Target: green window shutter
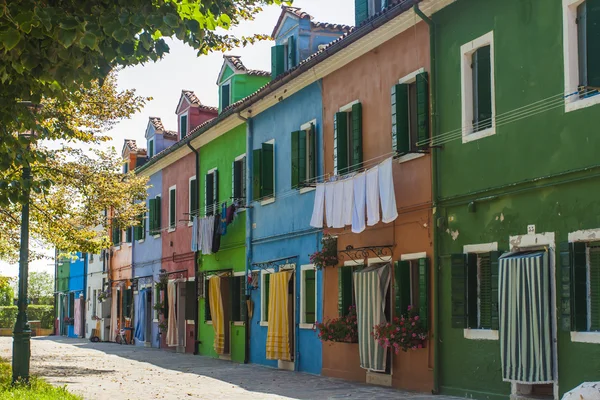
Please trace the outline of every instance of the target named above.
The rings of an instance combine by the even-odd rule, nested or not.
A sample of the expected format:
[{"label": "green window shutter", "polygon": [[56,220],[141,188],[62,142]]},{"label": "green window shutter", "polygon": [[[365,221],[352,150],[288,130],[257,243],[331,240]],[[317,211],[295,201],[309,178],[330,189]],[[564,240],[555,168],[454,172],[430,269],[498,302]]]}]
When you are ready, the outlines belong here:
[{"label": "green window shutter", "polygon": [[290,69],[296,66],[296,52],[295,37],[291,35],[288,39],[287,47],[288,53],[287,55],[288,59],[288,69]]},{"label": "green window shutter", "polygon": [[300,131],[292,131],[291,146],[291,188],[297,188],[300,183],[300,148],[299,144],[300,140]]},{"label": "green window shutter", "polygon": [[350,306],[354,305],[353,304],[353,295],[352,291],[353,287],[352,280],[352,267],[348,266],[338,267],[338,311],[340,317],[345,316],[348,314]]},{"label": "green window shutter", "polygon": [[161,199],[163,199],[160,197],[156,197],[155,201],[156,215],[156,233],[160,234],[160,233],[162,226],[162,207],[161,203],[162,203]]},{"label": "green window shutter", "polygon": [[419,294],[419,316],[425,328],[429,328],[429,323],[428,325],[429,317],[429,265],[427,258],[422,258],[418,260]]},{"label": "green window shutter", "polygon": [[368,0],[355,0],[355,26],[358,26],[369,17],[368,4]]},{"label": "green window shutter", "polygon": [[198,198],[199,194],[198,189],[197,179],[194,179],[190,181],[190,213],[196,215],[200,214],[199,213],[198,206]]},{"label": "green window shutter", "polygon": [[396,151],[400,155],[407,154],[410,150],[409,110],[408,99],[408,85],[404,84],[399,84],[392,86],[391,100],[392,108],[392,143],[393,151]]},{"label": "green window shutter", "polygon": [[472,253],[467,255],[467,294],[466,292],[467,300],[467,327],[471,329],[478,329],[478,324],[477,285],[477,254],[472,254]]},{"label": "green window shutter", "polygon": [[132,232],[132,227],[127,227],[125,231],[126,238],[125,241],[127,243],[131,243],[132,241],[132,236],[133,230]]},{"label": "green window shutter", "polygon": [[587,86],[598,90],[600,87],[600,52],[597,50],[600,42],[600,0],[586,0],[586,28],[587,60]]},{"label": "green window shutter", "polygon": [[416,76],[417,118],[417,141],[420,143],[428,140],[429,138],[429,81],[427,72],[423,72]]},{"label": "green window shutter", "polygon": [[253,175],[252,179],[253,187],[253,200],[257,200],[261,198],[261,180],[262,170],[261,166],[262,156],[262,149],[253,150]]},{"label": "green window shutter", "polygon": [[346,112],[336,112],[334,120],[334,168],[337,174],[343,174],[347,173],[349,164],[348,153],[348,116]]},{"label": "green window shutter", "polygon": [[267,143],[262,143],[262,156],[261,165],[262,169],[261,184],[261,197],[274,196],[274,148],[273,144]]},{"label": "green window shutter", "polygon": [[286,55],[285,52],[285,46],[281,45],[276,45],[271,48],[271,59],[272,79],[275,79],[279,75],[284,72],[285,60]]},{"label": "green window shutter", "polygon": [[181,138],[184,138],[187,134],[187,116],[181,116],[180,120]]},{"label": "green window shutter", "polygon": [[491,72],[491,55],[490,51],[491,47],[488,45],[478,49],[474,52],[472,57],[473,79],[473,117],[474,115],[473,126],[475,132],[489,128],[493,125],[491,121],[492,115],[492,107]]},{"label": "green window shutter", "polygon": [[197,299],[195,285],[195,281],[185,281],[185,320],[195,320],[197,311]]},{"label": "green window shutter", "polygon": [[316,303],[315,299],[316,295],[316,271],[313,269],[304,271],[304,293],[305,297],[304,302],[304,319],[305,323],[312,324],[316,321]]},{"label": "green window shutter", "polygon": [[204,190],[205,196],[204,195],[205,207],[205,214],[207,215],[211,215],[212,213],[212,209],[211,204],[213,197],[214,184],[213,183],[213,177],[212,173],[210,174],[206,174],[205,177],[205,186]]},{"label": "green window shutter", "polygon": [[491,329],[495,330],[499,330],[499,258],[502,253],[498,251],[492,251],[490,254],[490,260],[491,294]]},{"label": "green window shutter", "polygon": [[560,295],[560,328],[562,331],[569,332],[572,330],[572,304],[571,293],[572,289],[571,284],[571,244],[567,242],[562,242],[559,247],[560,251],[559,265],[560,269],[560,287],[559,291]]},{"label": "green window shutter", "polygon": [[311,124],[308,132],[309,138],[308,142],[309,142],[308,158],[309,168],[309,176],[306,178],[312,181],[317,175],[317,157],[316,138],[316,134],[315,125]]},{"label": "green window shutter", "polygon": [[351,170],[354,171],[359,170],[362,166],[363,157],[362,142],[362,107],[361,103],[357,103],[352,106],[352,138],[351,136],[352,151]]},{"label": "green window shutter", "polygon": [[140,225],[135,226],[133,229],[133,240],[135,240],[136,241],[141,239],[142,223],[143,220],[140,217],[139,221]]},{"label": "green window shutter", "polygon": [[247,309],[246,300],[245,287],[246,277],[244,276],[240,276],[242,277],[238,277],[239,281],[239,293],[240,321],[246,321],[247,317]]},{"label": "green window shutter", "polygon": [[262,289],[266,292],[265,293],[264,299],[265,303],[263,307],[265,311],[264,316],[264,321],[268,321],[269,309],[270,288],[270,282],[271,274],[266,274],[265,277],[264,281],[266,286]]},{"label": "green window shutter", "polygon": [[410,267],[411,269],[410,261],[397,261],[394,266],[394,293],[395,315],[398,317],[407,313],[408,306],[411,305],[411,290]]},{"label": "green window shutter", "polygon": [[150,234],[153,234],[156,229],[156,199],[149,199],[148,212],[149,228]]},{"label": "green window shutter", "polygon": [[[491,329],[492,323],[491,307],[492,305],[492,295],[491,260],[490,253],[478,254],[479,262],[479,322],[476,327],[482,329]],[[473,305],[469,297],[469,306]],[[475,285],[477,282],[477,276],[475,276]],[[469,280],[469,288],[471,288],[471,283]],[[471,274],[469,274],[469,279],[471,279]],[[477,272],[477,264],[475,268]]]},{"label": "green window shutter", "polygon": [[467,327],[467,301],[466,297],[467,289],[467,264],[465,254],[453,254],[451,257],[451,304],[452,312],[451,316],[453,328],[463,329]]},{"label": "green window shutter", "polygon": [[221,86],[221,111],[230,105],[230,84],[226,84]]},{"label": "green window shutter", "polygon": [[590,249],[590,269],[589,274],[590,304],[590,331],[600,331],[600,248],[596,247]]},{"label": "green window shutter", "polygon": [[154,140],[150,140],[149,143],[148,148],[149,146],[149,153],[148,151],[149,157],[154,157]]},{"label": "green window shutter", "polygon": [[209,291],[210,289],[208,276],[204,281],[205,288],[204,291],[204,315],[205,313],[204,320],[207,321],[211,321],[212,319],[211,313],[210,310],[210,295]]},{"label": "green window shutter", "polygon": [[588,312],[587,305],[587,266],[586,243],[582,242],[574,242],[572,247],[573,251],[572,256],[572,293],[574,316],[574,325],[575,331],[587,331],[588,326],[587,321]]},{"label": "green window shutter", "polygon": [[170,200],[169,205],[169,227],[172,228],[176,227],[176,189],[173,189],[169,191]]},{"label": "green window shutter", "polygon": [[298,174],[299,184],[305,183],[307,178],[306,174],[307,156],[306,158],[307,152],[307,138],[306,140],[307,131],[301,130],[298,137]]}]

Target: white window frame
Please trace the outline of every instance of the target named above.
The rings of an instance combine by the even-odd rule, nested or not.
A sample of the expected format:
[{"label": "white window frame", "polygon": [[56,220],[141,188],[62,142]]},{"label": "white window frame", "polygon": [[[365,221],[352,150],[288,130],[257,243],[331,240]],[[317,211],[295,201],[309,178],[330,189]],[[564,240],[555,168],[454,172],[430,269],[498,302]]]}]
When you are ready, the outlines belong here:
[{"label": "white window frame", "polygon": [[[206,198],[206,192],[205,194],[205,216],[209,215],[208,214],[208,200],[210,200]],[[206,175],[210,175],[219,169],[216,167],[207,171],[205,175],[205,179],[206,179]],[[213,210],[213,215],[216,215],[217,211],[218,210]],[[214,175],[213,177],[213,187],[214,185]],[[219,200],[220,199],[217,199],[217,203]],[[205,183],[205,188],[206,186],[206,181]]]},{"label": "white window frame", "polygon": [[578,91],[579,81],[579,63],[578,40],[578,33],[576,20],[577,16],[577,7],[586,0],[562,0],[563,26],[563,48],[564,70],[565,96],[565,112],[569,112],[600,104],[600,94],[586,98],[580,98],[576,95],[569,95]]},{"label": "white window frame", "polygon": [[[315,142],[317,139],[317,119],[312,120],[307,122],[301,125],[300,130],[309,132],[312,126],[314,126]],[[308,134],[306,137],[307,142],[306,147],[307,151],[306,158],[307,162],[306,167],[306,176],[309,176],[310,166],[308,161],[309,159],[308,154],[309,156],[309,146],[310,140]],[[316,190],[316,187],[302,187],[299,191],[300,195],[306,193]],[[316,170],[315,173],[316,174],[315,178],[318,177],[318,170]],[[314,155],[317,157],[317,154]]]},{"label": "white window frame", "polygon": [[[225,108],[233,104],[232,98],[231,93],[232,95],[232,77],[236,75],[234,74],[220,84],[219,91],[219,102],[221,111]],[[225,107],[223,107],[222,88],[227,85],[228,85],[229,89],[229,104]]]},{"label": "white window frame", "polygon": [[268,269],[261,270],[261,280],[260,285],[261,291],[260,295],[261,297],[260,320],[260,326],[267,327],[269,322],[264,318],[269,316],[265,316],[266,307],[264,302],[269,300],[264,298],[266,294],[265,287],[265,277],[266,275],[275,273],[275,271],[272,267]]},{"label": "white window frame", "polygon": [[[172,185],[174,186],[169,187],[168,194],[169,194],[169,198],[168,219],[168,233],[173,232],[176,230],[177,224],[176,219],[177,221],[177,205],[176,207],[177,194],[176,185]],[[175,209],[174,207],[175,212],[174,213],[175,221],[171,221],[171,211],[170,213],[171,205],[171,196],[170,194],[172,190],[175,190]]]},{"label": "white window frame", "polygon": [[262,143],[269,144],[273,144],[273,193],[272,197],[267,198],[261,201],[261,206],[263,206],[274,203],[275,202],[276,194],[276,149],[275,139],[270,140]]},{"label": "white window frame", "polygon": [[301,265],[300,270],[300,318],[299,329],[313,329],[315,324],[305,323],[306,299],[305,272],[311,270],[315,271],[315,321],[318,321],[318,273],[316,268],[314,264],[310,264],[306,265]]},{"label": "white window frame", "polygon": [[[248,169],[247,162],[246,153],[243,153],[235,158],[234,161],[234,162],[242,160],[245,158],[246,158],[246,169]],[[238,210],[238,213],[246,211],[246,209],[245,204],[243,205],[245,206]],[[232,182],[232,197],[234,192],[233,181]],[[245,186],[246,186],[246,182],[243,182],[242,185]],[[243,193],[244,198],[246,198],[246,193]],[[232,173],[232,177],[234,173],[234,171],[233,170]],[[247,172],[246,170],[246,174],[247,176]]]},{"label": "white window frame", "polygon": [[[188,135],[190,130],[189,127],[190,123],[189,118],[189,109],[184,113],[183,113],[178,116],[179,128],[179,138],[180,140],[184,138]],[[186,130],[185,135],[182,135],[183,132],[181,132],[181,118],[185,116],[186,118]]]},{"label": "white window frame", "polygon": [[[403,77],[398,80],[398,84],[411,84],[416,83],[416,79],[417,75],[425,72],[425,68],[423,66],[417,70]],[[395,159],[395,162],[399,163],[403,163],[409,161],[420,158],[425,156],[425,153],[415,152],[417,153],[409,153],[401,156]]]},{"label": "white window frame", "polygon": [[[600,240],[600,229],[590,229],[586,230],[581,230],[572,232],[568,234],[568,239],[569,243],[578,242],[596,242]],[[584,332],[570,331],[571,342],[589,343],[600,344],[600,332]],[[587,280],[588,288],[588,328],[590,323],[590,312],[589,303],[590,299],[589,294],[590,287],[589,286],[589,275],[590,271],[589,258],[589,250],[586,249],[587,274],[588,274]]]},{"label": "white window frame", "polygon": [[[492,31],[472,41],[461,46],[460,50],[461,54],[461,93],[462,115],[462,142],[466,143],[496,134],[495,79],[494,33]],[[491,127],[477,132],[473,132],[473,94],[472,71],[471,65],[473,53],[480,48],[490,44],[491,90],[491,106],[492,110]]]},{"label": "white window frame", "polygon": [[[477,340],[499,340],[499,330],[473,328],[473,329],[466,328],[463,332],[464,339]],[[466,245],[463,246],[463,252],[465,255],[470,254],[480,254],[487,253],[498,250],[498,242],[491,242],[489,243]],[[477,275],[478,283],[477,310],[478,314],[478,322],[479,320],[480,307],[479,288],[479,267],[478,269]]]},{"label": "white window frame", "polygon": [[[149,158],[153,157],[156,153],[156,144],[154,136],[153,138],[149,139],[148,142],[148,152]],[[153,143],[152,149],[153,149],[152,153],[151,151],[150,153],[150,143]]]},{"label": "white window frame", "polygon": [[[193,210],[191,209],[192,203],[192,197],[191,182],[196,179],[197,185],[197,189],[198,187],[198,182],[196,178],[196,175],[193,176],[188,179],[188,206],[189,212],[188,210],[189,215],[187,216],[191,219],[188,222],[188,226],[192,227],[193,223],[191,220]],[[198,213],[199,215],[199,209],[198,211],[197,209]]]}]

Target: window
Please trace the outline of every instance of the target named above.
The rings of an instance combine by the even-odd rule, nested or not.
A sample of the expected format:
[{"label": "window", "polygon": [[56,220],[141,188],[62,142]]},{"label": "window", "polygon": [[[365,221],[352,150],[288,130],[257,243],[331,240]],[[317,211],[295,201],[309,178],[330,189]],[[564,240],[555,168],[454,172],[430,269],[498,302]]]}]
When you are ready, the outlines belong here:
[{"label": "window", "polygon": [[212,318],[210,310],[210,304],[209,287],[210,289],[209,282],[209,276],[206,276],[204,280],[204,320],[205,322],[210,321],[212,321]]},{"label": "window", "polygon": [[125,231],[125,243],[131,243],[132,241],[132,227],[127,227]]},{"label": "window", "polygon": [[186,320],[190,321],[194,321],[197,316],[197,300],[195,282],[192,280],[187,280],[184,284],[180,284],[181,295],[185,300],[184,316]]},{"label": "window", "polygon": [[562,293],[561,310],[564,320],[562,324],[564,328],[569,327],[571,331],[580,332],[600,332],[600,242],[577,242],[569,244],[569,257],[563,257],[565,253],[561,251],[561,272],[563,287],[567,279],[570,279],[570,293]]},{"label": "window", "polygon": [[231,277],[232,286],[231,288],[232,310],[232,316],[231,320],[235,322],[246,322],[246,310],[247,312],[245,289],[245,275],[240,276],[235,276]]},{"label": "window", "polygon": [[90,254],[90,263],[93,263],[94,261],[94,254]]},{"label": "window", "polygon": [[312,329],[315,322],[316,322],[317,312],[316,306],[317,302],[317,275],[314,265],[306,265],[301,267],[301,286],[300,291],[301,295],[300,312],[300,328],[307,329]]},{"label": "window", "polygon": [[121,243],[121,237],[122,233],[121,229],[118,225],[116,218],[113,218],[112,223],[112,241],[114,246],[119,246]]},{"label": "window", "polygon": [[291,157],[291,184],[292,188],[302,188],[306,182],[315,181],[317,167],[316,160],[316,136],[314,123],[310,123],[303,126],[300,131],[292,132]]},{"label": "window", "polygon": [[402,155],[412,152],[416,152],[422,147],[424,142],[429,138],[429,104],[428,81],[428,73],[421,70],[401,79],[399,84],[392,87],[391,94],[392,116],[392,143],[393,149],[398,155]]},{"label": "window", "polygon": [[176,221],[176,186],[173,186],[169,188],[169,230],[171,231],[176,229],[177,222]]},{"label": "window", "polygon": [[240,201],[245,199],[246,195],[246,158],[245,153],[244,155],[238,156],[233,163],[232,168],[232,189],[233,197],[234,201]]},{"label": "window", "polygon": [[[350,307],[355,305],[355,301],[353,285],[353,275],[352,277],[353,270],[353,266],[343,266],[338,268],[338,312],[340,317],[347,316],[350,310]],[[362,268],[362,265],[359,267]]]},{"label": "window", "polygon": [[275,272],[272,268],[267,270],[261,270],[261,282],[260,286],[261,290],[261,325],[266,326],[268,322],[268,315],[270,292],[270,280],[271,274]]},{"label": "window", "polygon": [[452,255],[451,263],[452,310],[452,324],[453,328],[499,330],[498,289],[499,267],[499,260],[500,252],[495,251],[478,251]]},{"label": "window", "polygon": [[597,50],[600,43],[600,0],[563,0],[564,50],[566,111],[570,111],[600,103],[600,97],[595,95],[600,94],[600,57]]},{"label": "window", "polygon": [[[156,306],[160,301],[161,292],[158,286],[156,284],[154,287],[154,306]],[[158,318],[159,314],[157,308],[158,307],[153,307],[153,319],[154,321],[158,321]]]},{"label": "window", "polygon": [[151,235],[156,235],[160,234],[161,228],[161,196],[157,196],[153,199],[149,199],[149,213],[148,211],[149,219],[149,231]]},{"label": "window", "polygon": [[274,140],[262,144],[262,148],[254,150],[253,157],[253,200],[263,200],[274,197],[274,162]]},{"label": "window", "polygon": [[355,0],[355,25],[357,26],[370,17],[380,12],[386,7],[389,0]]},{"label": "window", "polygon": [[129,166],[127,162],[123,164],[123,171],[125,174],[128,173],[129,170]]},{"label": "window", "polygon": [[93,291],[93,296],[91,300],[92,306],[92,317],[96,317],[97,315],[98,291],[99,290],[95,289]]},{"label": "window", "polygon": [[360,102],[355,102],[341,108],[335,115],[334,120],[334,171],[336,175],[341,175],[361,169],[363,159],[362,148],[362,106]]},{"label": "window", "polygon": [[461,46],[461,64],[462,72],[461,83],[463,143],[491,135],[495,133],[495,99],[494,76],[494,56],[493,31],[471,42]]},{"label": "window", "polygon": [[154,140],[155,139],[150,139],[148,142],[148,157],[150,158],[154,156],[155,155]]},{"label": "window", "polygon": [[272,64],[272,79],[274,79],[281,74],[297,65],[296,48],[296,40],[295,36],[290,36],[280,45],[272,46],[271,58]]},{"label": "window", "polygon": [[146,223],[145,215],[143,212],[138,218],[138,220],[139,224],[133,228],[134,230],[134,240],[141,240],[145,239]]},{"label": "window", "polygon": [[221,110],[223,110],[231,104],[231,91],[230,93],[231,87],[229,83],[227,84],[223,84],[220,89],[221,89]]},{"label": "window", "polygon": [[395,316],[407,315],[409,305],[417,309],[421,320],[425,327],[428,327],[429,274],[428,259],[424,257],[409,259],[404,259],[395,263],[394,268],[394,294]]},{"label": "window", "polygon": [[180,118],[180,138],[182,139],[187,135],[188,131],[188,116],[186,115],[181,115]]},{"label": "window", "polygon": [[219,198],[218,171],[216,168],[211,170],[206,174],[205,179],[205,215],[213,215],[218,208]]},{"label": "window", "polygon": [[196,176],[194,176],[189,179],[189,215],[199,215],[199,205],[198,207],[199,194]]}]

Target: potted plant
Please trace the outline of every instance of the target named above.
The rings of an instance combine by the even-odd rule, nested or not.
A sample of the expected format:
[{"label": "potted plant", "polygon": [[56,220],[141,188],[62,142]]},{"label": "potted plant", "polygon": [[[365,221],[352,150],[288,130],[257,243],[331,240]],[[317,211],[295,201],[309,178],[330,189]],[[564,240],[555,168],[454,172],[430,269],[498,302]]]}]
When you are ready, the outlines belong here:
[{"label": "potted plant", "polygon": [[327,320],[327,321],[315,323],[315,329],[319,330],[318,337],[323,341],[351,343],[358,343],[358,330],[356,308],[355,306],[351,306],[347,315],[342,317]]},{"label": "potted plant", "polygon": [[317,269],[321,269],[328,266],[334,266],[338,264],[337,249],[337,237],[328,234],[324,234],[322,241],[322,248],[314,253],[310,255],[310,262],[315,265]]},{"label": "potted plant", "polygon": [[407,313],[393,318],[392,322],[387,322],[374,326],[372,334],[374,338],[381,347],[393,349],[396,354],[401,350],[407,352],[409,349],[414,350],[424,348],[427,337],[427,330],[423,325],[415,308],[409,305],[407,309]]}]

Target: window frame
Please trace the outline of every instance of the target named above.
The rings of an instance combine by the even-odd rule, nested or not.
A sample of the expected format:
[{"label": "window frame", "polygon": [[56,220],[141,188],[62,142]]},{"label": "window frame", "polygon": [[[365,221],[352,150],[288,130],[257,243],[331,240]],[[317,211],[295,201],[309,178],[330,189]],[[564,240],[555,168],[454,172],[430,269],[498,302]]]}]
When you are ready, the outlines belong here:
[{"label": "window frame", "polygon": [[[246,200],[246,196],[247,184],[246,180],[247,176],[247,169],[248,171],[246,152],[234,158],[234,163],[240,161],[244,160],[242,171],[243,169],[243,174],[241,182],[241,186],[240,190],[242,194],[242,197],[238,199],[233,200],[243,200],[245,206]],[[235,193],[235,170],[232,170],[232,198]],[[239,211],[245,211],[245,207],[244,207]]]},{"label": "window frame", "polygon": [[[496,134],[496,116],[495,83],[494,31],[490,31],[468,43],[462,45],[460,49],[461,67],[461,100],[462,122],[462,143],[466,143]],[[473,76],[471,64],[473,55],[478,49],[490,45],[491,94],[491,110],[492,114],[491,123],[491,127],[477,132],[473,132],[473,110],[474,106],[473,91],[473,85],[472,78]]]},{"label": "window frame", "polygon": [[264,319],[269,317],[265,315],[266,308],[265,305],[265,296],[266,294],[265,287],[266,275],[272,274],[276,273],[274,268],[268,268],[266,269],[261,269],[260,286],[261,291],[260,295],[261,299],[260,316],[260,326],[264,327],[268,327],[268,319]]},{"label": "window frame", "polygon": [[[219,91],[219,103],[221,111],[228,107],[233,103],[232,98],[232,77],[236,75],[233,75],[220,84]],[[228,88],[228,93],[229,97],[228,100],[229,100],[227,105],[223,105],[223,89],[226,85]]]},{"label": "window frame", "polygon": [[[467,328],[463,328],[463,336],[465,339],[476,340],[499,340],[499,330],[476,328],[478,329]],[[463,254],[467,255],[470,254],[483,254],[498,251],[498,242],[466,245],[463,246]],[[479,288],[480,287],[479,280],[480,280],[479,273],[479,267],[477,272],[478,284],[477,306],[478,320],[478,326],[479,324],[480,305]]]},{"label": "window frame", "polygon": [[[183,113],[178,116],[179,128],[179,136],[180,140],[184,139],[189,133],[190,129],[189,128],[189,110],[184,113]],[[181,128],[182,122],[181,122],[183,117],[187,118],[186,119],[186,131],[182,132]]]},{"label": "window frame", "polygon": [[[421,151],[420,153],[418,150],[418,146],[415,146],[415,149],[411,148],[409,153],[400,156],[395,158],[395,162],[402,163],[415,159],[420,158],[425,156],[425,153]],[[416,84],[416,80],[418,75],[427,71],[422,67],[406,75],[398,80],[397,84],[410,84],[408,85]],[[410,128],[409,131],[411,146],[412,148],[412,134],[419,136],[417,132],[410,132]],[[393,148],[392,151],[396,151]],[[410,107],[410,101],[409,104]],[[410,111],[409,114],[410,117]]]},{"label": "window frame", "polygon": [[[353,159],[352,150],[351,132],[352,128],[352,107],[356,104],[362,103],[357,99],[339,108],[337,112],[342,113],[347,113],[347,123],[348,131],[346,132],[347,136],[347,159],[350,160],[347,168],[350,170],[345,174],[352,172],[351,166],[352,168],[351,160]],[[334,175],[338,175],[338,161],[335,153],[337,150],[337,145],[336,143],[337,139],[334,131]]]},{"label": "window frame", "polygon": [[[299,329],[314,329],[315,324],[318,320],[318,281],[319,283],[318,274],[318,270],[314,264],[308,264],[306,265],[301,265],[300,270],[300,314]],[[306,293],[305,276],[305,272],[310,270],[314,271],[315,275],[315,284],[315,323],[306,323],[305,317],[306,307],[306,299],[307,301]]]},{"label": "window frame", "polygon": [[[192,226],[194,224],[191,220],[192,214],[193,216],[192,203],[192,189],[191,184],[192,186],[192,181],[194,181],[195,179],[197,188],[198,190],[198,181],[195,174],[188,179],[188,211],[189,215],[187,216],[191,219],[188,222],[188,226]],[[194,211],[198,211],[198,215],[199,214],[199,210]],[[199,200],[198,198],[198,202],[199,204]],[[199,189],[198,192],[199,194]]]},{"label": "window frame", "polygon": [[[217,197],[217,201],[213,203],[210,203],[213,207],[212,214],[209,214],[209,204],[209,200],[207,197],[208,192],[207,194],[206,192],[204,197],[205,199],[204,212],[204,216],[215,215],[218,210],[214,205],[218,205],[219,200]],[[217,179],[217,183],[216,184],[218,189],[218,169],[217,167],[209,169],[204,176],[205,180],[204,184],[205,188],[207,184],[206,181],[206,176],[209,175],[213,175],[213,187],[214,189],[215,181],[214,182],[216,176]],[[213,200],[215,195],[213,188]],[[217,174],[216,175],[213,173],[217,172]],[[218,198],[218,194],[217,192],[217,196]]]},{"label": "window frame", "polygon": [[[148,154],[149,158],[152,158],[155,154],[156,149],[155,148],[155,139],[154,137],[148,140]],[[152,143],[152,147],[151,145]]]},{"label": "window frame", "polygon": [[274,138],[264,142],[262,143],[267,144],[272,144],[273,146],[273,195],[264,199],[260,202],[261,206],[263,206],[274,203],[276,198],[276,172],[277,168],[276,161],[276,147],[275,140]]},{"label": "window frame", "polygon": [[[162,230],[162,220],[161,222],[162,216],[162,209],[160,213],[160,214],[158,230],[151,230],[150,227],[150,217],[149,200],[147,204],[148,209],[147,213],[148,225],[148,234],[154,238],[160,238],[160,237]],[[154,196],[154,199],[161,198],[161,207],[162,205],[162,194],[158,194]]]},{"label": "window frame", "polygon": [[[246,281],[246,273],[243,271],[239,271],[237,272],[233,272],[232,274],[232,278],[241,278],[241,284],[244,288],[245,287]],[[231,321],[234,327],[235,326],[245,326],[245,321],[243,320],[234,320],[232,314]],[[242,307],[242,303],[240,299],[240,307]],[[241,309],[240,311],[240,317],[242,314]]]},{"label": "window frame", "polygon": [[[300,130],[306,132],[306,152],[306,173],[307,181],[315,180],[319,176],[318,165],[319,167],[318,156],[318,145],[317,141],[318,137],[317,130],[317,119],[315,118],[305,123],[300,126]],[[313,129],[314,139],[316,144],[316,148],[312,150],[316,153],[314,155],[315,161],[315,176],[313,177],[310,176],[310,153],[311,149],[310,144],[310,132],[312,127]],[[306,186],[299,188],[299,193],[302,194],[316,190],[316,187]]]},{"label": "window frame", "polygon": [[[176,205],[177,197],[177,190],[176,185],[172,185],[174,186],[169,187],[168,191],[169,195],[169,200],[168,205],[169,203],[168,214],[168,233],[173,232],[176,230],[177,224],[177,203]],[[172,207],[171,192],[175,190],[175,201],[173,205],[173,215],[174,221],[171,220],[171,205]]]}]

